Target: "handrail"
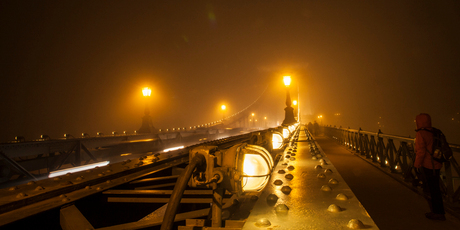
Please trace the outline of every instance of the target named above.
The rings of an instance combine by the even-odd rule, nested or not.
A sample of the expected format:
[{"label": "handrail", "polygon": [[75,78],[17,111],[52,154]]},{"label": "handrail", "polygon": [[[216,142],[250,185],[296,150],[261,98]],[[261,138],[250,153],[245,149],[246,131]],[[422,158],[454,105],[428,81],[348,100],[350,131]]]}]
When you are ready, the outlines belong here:
[{"label": "handrail", "polygon": [[[414,189],[421,185],[421,181],[420,176],[415,169],[413,165],[415,158],[415,153],[414,148],[415,138],[372,132],[360,130],[331,127],[324,126],[324,133],[331,138],[336,139],[339,144],[344,145],[364,158],[368,159],[393,173],[401,175],[403,181],[410,184]],[[455,158],[453,156],[450,161],[445,163],[441,171],[442,191],[446,202],[454,206],[460,206],[460,186],[453,182],[458,179],[460,174],[460,168]],[[454,144],[449,144],[455,154],[460,154],[460,145]]]}]

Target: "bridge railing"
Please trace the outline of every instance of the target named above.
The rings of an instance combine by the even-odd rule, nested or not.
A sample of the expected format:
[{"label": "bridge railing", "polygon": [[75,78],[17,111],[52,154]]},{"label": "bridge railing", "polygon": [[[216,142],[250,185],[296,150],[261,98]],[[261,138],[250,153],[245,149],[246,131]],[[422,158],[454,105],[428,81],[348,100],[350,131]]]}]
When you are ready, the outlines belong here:
[{"label": "bridge railing", "polygon": [[[415,138],[406,137],[365,131],[361,130],[330,127],[324,127],[324,133],[331,138],[335,139],[339,144],[344,145],[348,148],[383,168],[387,169],[392,173],[401,175],[403,180],[407,183],[411,184],[414,189],[421,184],[420,176],[415,169],[413,163],[415,159],[414,143]],[[460,168],[454,156],[460,155],[460,145],[449,144],[454,152],[454,155],[449,162],[445,162],[441,172],[442,190],[445,200],[449,203],[456,206],[460,206]]]}]

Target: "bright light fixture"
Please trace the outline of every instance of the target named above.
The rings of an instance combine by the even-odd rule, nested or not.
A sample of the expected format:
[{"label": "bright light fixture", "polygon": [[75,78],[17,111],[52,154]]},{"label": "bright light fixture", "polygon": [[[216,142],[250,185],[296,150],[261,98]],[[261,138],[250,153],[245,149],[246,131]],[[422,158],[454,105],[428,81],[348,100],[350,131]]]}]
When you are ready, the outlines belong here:
[{"label": "bright light fixture", "polygon": [[235,194],[241,194],[245,192],[254,192],[261,191],[267,184],[274,164],[271,154],[264,148],[256,145],[242,144],[238,144],[227,150],[223,155],[222,166],[231,172],[231,176],[223,182],[225,188],[229,191]]},{"label": "bright light fixture", "polygon": [[291,77],[289,76],[284,76],[283,79],[285,86],[289,86],[291,82]]},{"label": "bright light fixture", "polygon": [[289,137],[290,136],[290,132],[288,128],[283,128],[283,138],[285,139]]},{"label": "bright light fixture", "polygon": [[280,133],[277,132],[272,134],[272,148],[275,149],[280,149],[283,145],[283,137],[281,133]]},{"label": "bright light fixture", "polygon": [[67,174],[68,173],[73,173],[77,172],[91,169],[96,167],[100,167],[108,165],[111,162],[109,161],[104,161],[102,162],[101,162],[90,164],[85,165],[71,168],[68,169],[64,169],[51,172],[50,173],[48,177],[51,178]]},{"label": "bright light fixture", "polygon": [[144,87],[142,90],[143,96],[150,96],[151,94],[151,89],[147,87]]}]

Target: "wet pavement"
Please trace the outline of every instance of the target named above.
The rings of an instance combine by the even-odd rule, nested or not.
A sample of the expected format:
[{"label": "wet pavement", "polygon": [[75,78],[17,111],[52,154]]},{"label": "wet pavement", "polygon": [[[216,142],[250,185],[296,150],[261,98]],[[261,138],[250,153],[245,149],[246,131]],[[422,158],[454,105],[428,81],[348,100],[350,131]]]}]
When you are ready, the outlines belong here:
[{"label": "wet pavement", "polygon": [[428,204],[424,198],[389,176],[375,166],[363,159],[355,155],[344,147],[337,144],[334,140],[327,137],[319,136],[315,138],[320,147],[351,189],[368,212],[378,227],[383,230],[395,229],[408,230],[406,229],[427,230],[439,229],[446,230],[460,230],[460,221],[451,215],[446,214],[447,221],[436,221],[425,218],[424,213],[429,212],[429,208]]}]

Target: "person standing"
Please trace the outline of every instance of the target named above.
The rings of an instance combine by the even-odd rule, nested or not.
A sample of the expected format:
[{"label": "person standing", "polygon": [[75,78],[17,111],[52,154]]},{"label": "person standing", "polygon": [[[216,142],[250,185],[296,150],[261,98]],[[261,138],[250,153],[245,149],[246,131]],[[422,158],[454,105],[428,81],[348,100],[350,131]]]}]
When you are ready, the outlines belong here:
[{"label": "person standing", "polygon": [[440,170],[443,164],[434,160],[431,155],[433,147],[433,135],[430,131],[432,128],[430,114],[422,113],[416,116],[416,130],[415,149],[416,157],[414,163],[414,167],[418,169],[424,176],[423,184],[427,187],[427,189],[430,193],[431,199],[427,199],[430,205],[431,212],[425,214],[426,218],[434,220],[446,220],[442,196],[440,188]]}]

